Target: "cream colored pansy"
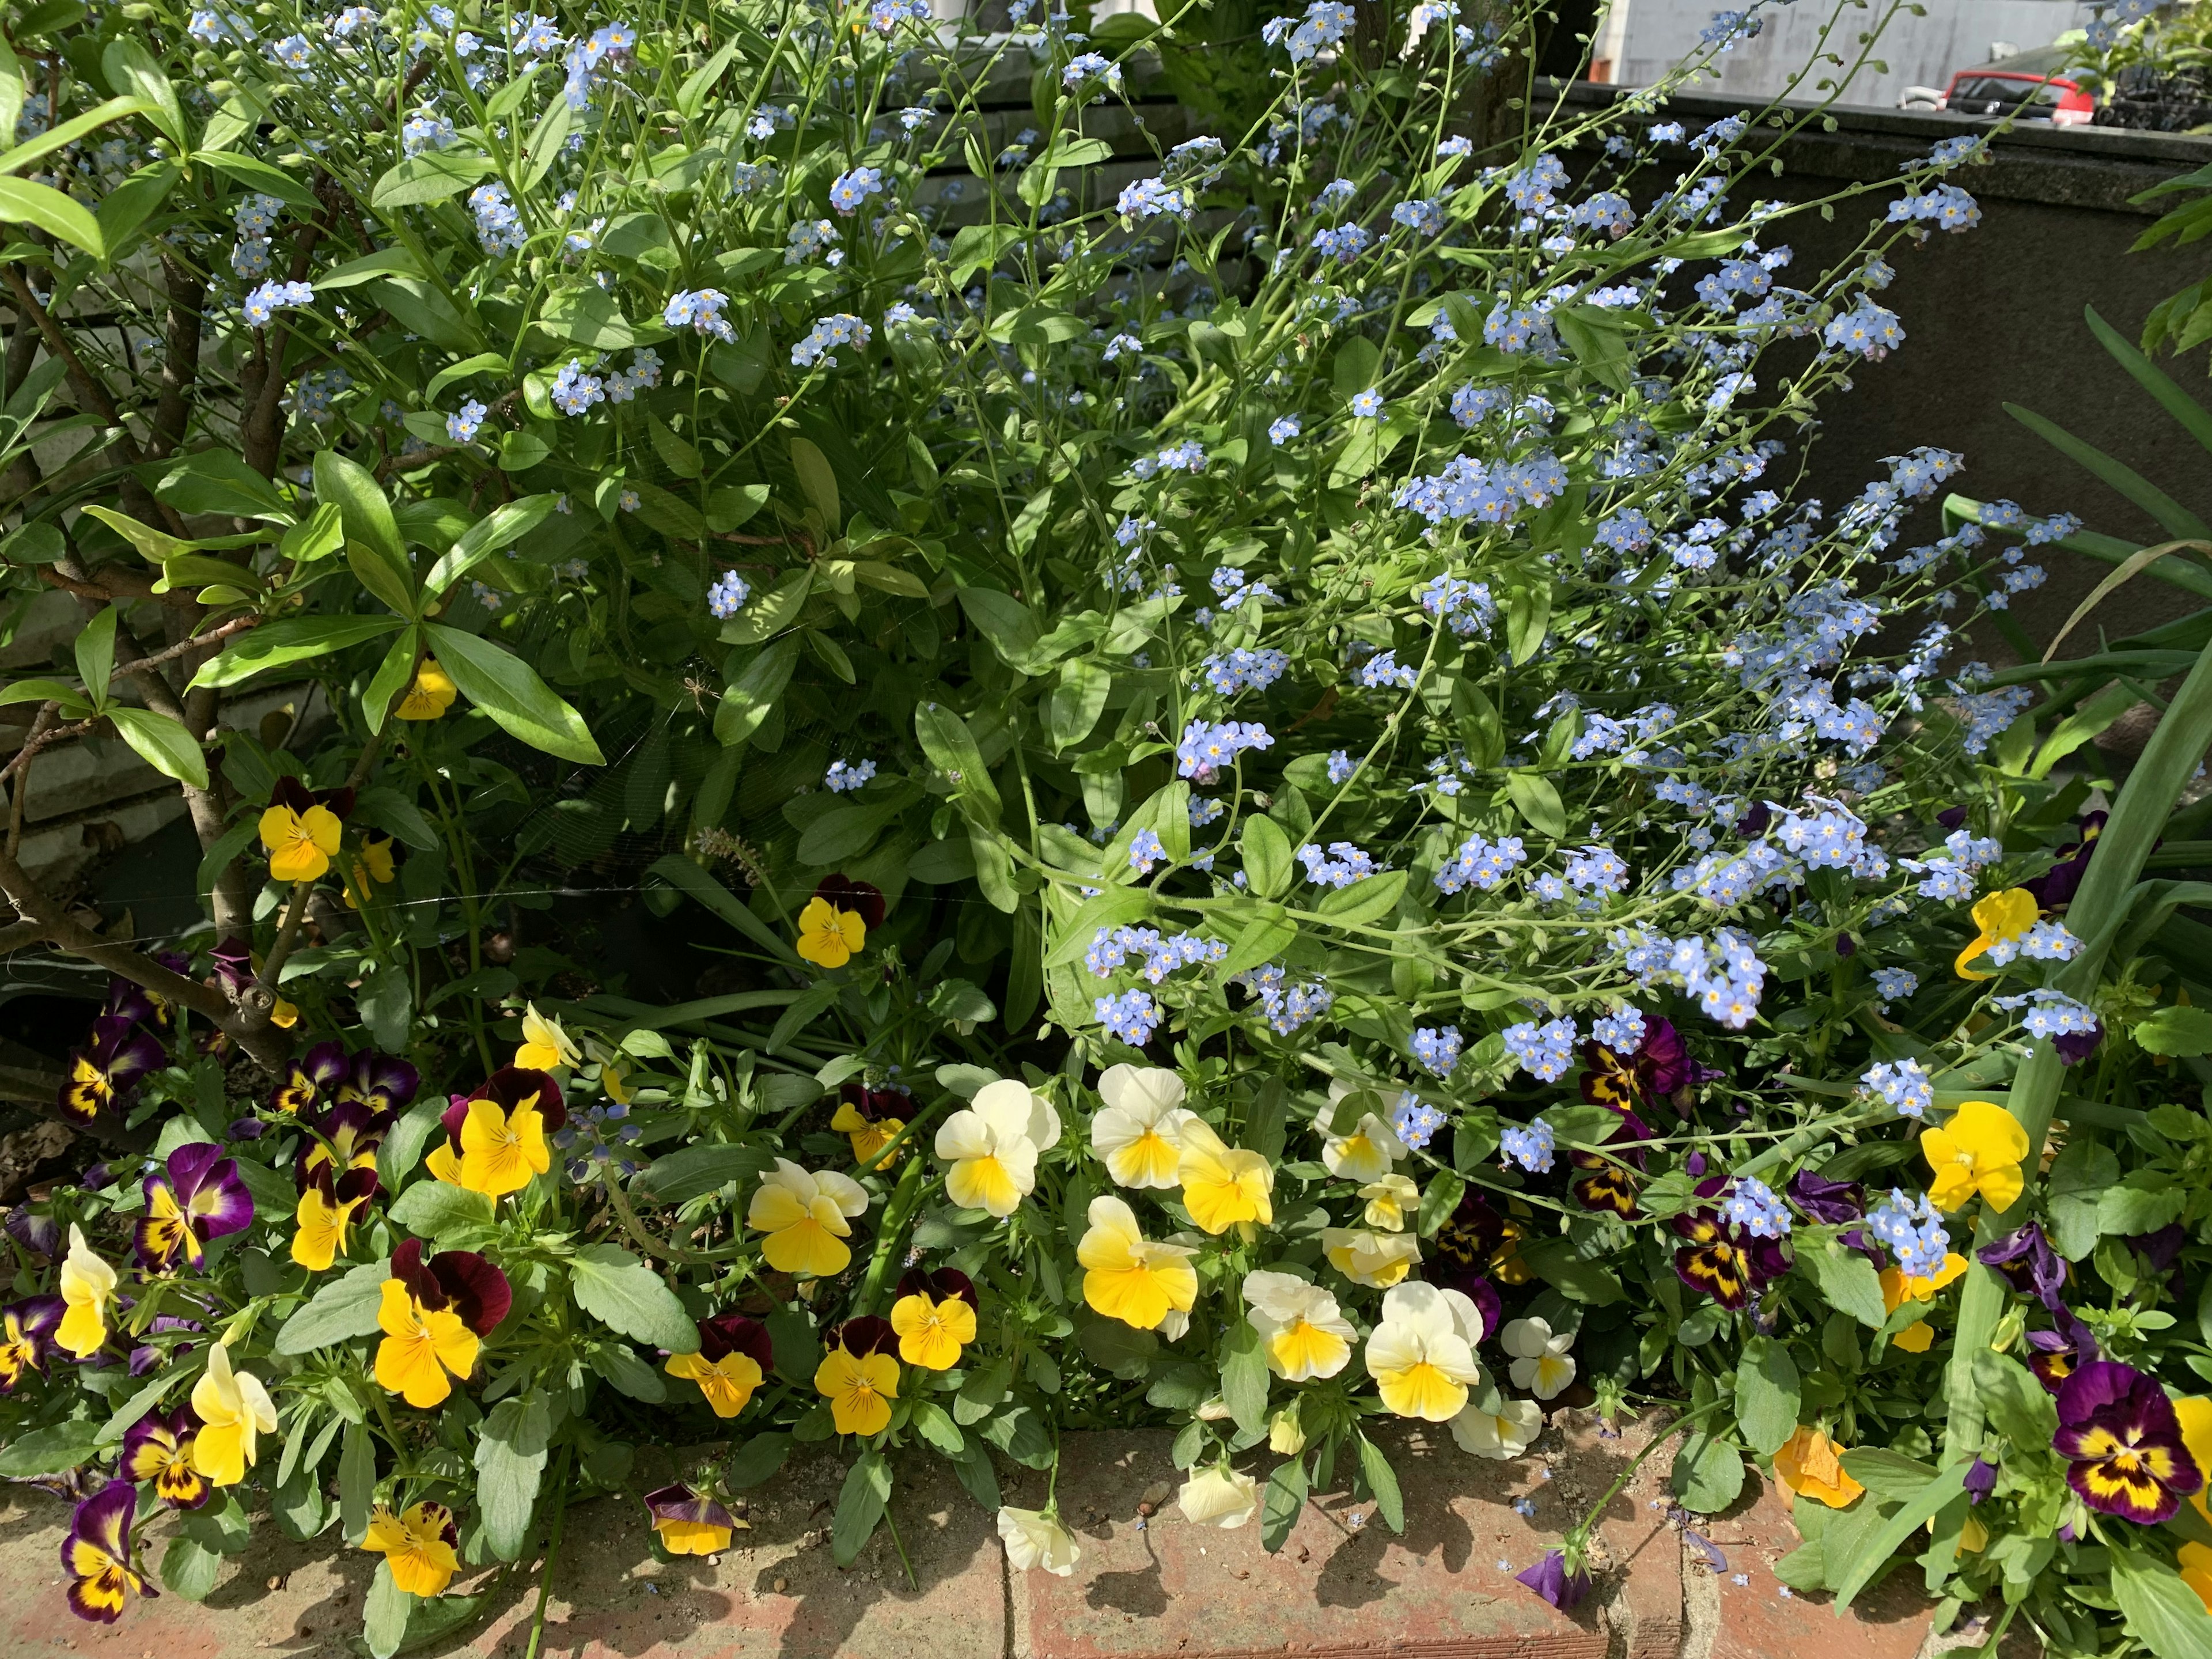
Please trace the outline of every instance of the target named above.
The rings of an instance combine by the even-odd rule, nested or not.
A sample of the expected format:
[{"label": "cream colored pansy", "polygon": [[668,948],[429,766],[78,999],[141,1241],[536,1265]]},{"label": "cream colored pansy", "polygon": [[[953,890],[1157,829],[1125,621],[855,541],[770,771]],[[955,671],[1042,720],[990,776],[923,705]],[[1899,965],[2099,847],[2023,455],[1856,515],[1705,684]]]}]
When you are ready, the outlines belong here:
[{"label": "cream colored pansy", "polygon": [[[1197,1274],[1189,1260],[1196,1253],[1191,1247],[1144,1239],[1131,1206],[1118,1198],[1104,1194],[1091,1200],[1088,1211],[1089,1227],[1078,1247],[1078,1262],[1085,1269],[1082,1291],[1086,1304],[1096,1311],[1139,1329],[1161,1329],[1176,1316],[1188,1316],[1197,1297]],[[1170,1340],[1182,1334],[1178,1328],[1170,1334]]]},{"label": "cream colored pansy", "polygon": [[[1473,1401],[1448,1424],[1455,1441],[1461,1449],[1473,1455],[1493,1461],[1506,1461],[1521,1455],[1542,1431],[1544,1419],[1540,1407],[1533,1400],[1500,1397],[1481,1403]],[[1486,1376],[1474,1386],[1482,1389],[1488,1381]],[[1484,1410],[1485,1403],[1494,1405],[1495,1410]]]},{"label": "cream colored pansy", "polygon": [[934,1144],[936,1155],[947,1164],[946,1194],[961,1208],[981,1210],[1004,1219],[1035,1187],[1036,1162],[1060,1138],[1060,1123],[1052,1105],[1018,1080],[1000,1079],[982,1087],[968,1108],[952,1115],[938,1130]]},{"label": "cream colored pansy", "polygon": [[1500,1335],[1501,1345],[1512,1358],[1510,1374],[1515,1386],[1528,1389],[1540,1401],[1550,1401],[1572,1383],[1577,1373],[1577,1362],[1567,1353],[1575,1337],[1572,1331],[1554,1334],[1546,1320],[1523,1317],[1506,1323]]},{"label": "cream colored pansy", "polygon": [[107,1310],[116,1294],[118,1276],[115,1268],[90,1249],[76,1223],[70,1224],[68,1249],[59,1275],[59,1290],[66,1310],[55,1332],[56,1344],[82,1361],[96,1352],[107,1341]]},{"label": "cream colored pansy", "polygon": [[1331,1084],[1329,1099],[1316,1117],[1316,1128],[1323,1139],[1322,1162],[1332,1176],[1364,1183],[1376,1182],[1392,1172],[1394,1166],[1409,1155],[1403,1143],[1377,1113],[1358,1109],[1377,1099],[1375,1093],[1339,1079]]},{"label": "cream colored pansy", "polygon": [[1269,1449],[1279,1455],[1294,1456],[1301,1453],[1306,1446],[1306,1437],[1300,1421],[1296,1401],[1291,1405],[1276,1412],[1271,1419],[1268,1443]]},{"label": "cream colored pansy", "polygon": [[1189,1522],[1226,1530],[1239,1528],[1249,1522],[1258,1507],[1258,1486],[1255,1478],[1219,1465],[1194,1475],[1181,1486],[1177,1499],[1179,1508]]},{"label": "cream colored pansy", "polygon": [[1237,1223],[1273,1224],[1272,1192],[1275,1172],[1264,1157],[1256,1152],[1229,1147],[1208,1125],[1194,1116],[1182,1129],[1183,1145],[1179,1170],[1184,1204],[1194,1221],[1207,1234],[1218,1236]]},{"label": "cream colored pansy", "polygon": [[1081,1555],[1076,1538],[1050,1512],[1003,1506],[997,1514],[997,1528],[1006,1547],[1009,1565],[1017,1571],[1042,1570],[1054,1576],[1069,1577]]},{"label": "cream colored pansy", "polygon": [[1439,1423],[1449,1422],[1467,1406],[1470,1388],[1483,1376],[1474,1352],[1483,1334],[1482,1314],[1464,1293],[1417,1281],[1395,1286],[1383,1298],[1382,1322],[1369,1336],[1364,1356],[1366,1369],[1376,1381],[1384,1406],[1397,1415]]},{"label": "cream colored pansy", "polygon": [[1334,1376],[1347,1364],[1357,1334],[1344,1317],[1334,1296],[1323,1289],[1287,1273],[1258,1270],[1245,1275],[1241,1295],[1249,1308],[1249,1320],[1261,1336],[1267,1363],[1274,1374],[1293,1382]]},{"label": "cream colored pansy", "polygon": [[1091,1146],[1118,1186],[1140,1189],[1169,1189],[1179,1185],[1183,1126],[1197,1120],[1182,1103],[1187,1092],[1181,1077],[1168,1069],[1117,1064],[1103,1073],[1097,1086],[1105,1106],[1091,1121]]},{"label": "cream colored pansy", "polygon": [[780,1272],[827,1277],[840,1273],[850,1263],[849,1219],[865,1213],[870,1201],[865,1189],[849,1177],[835,1171],[811,1172],[787,1160],[778,1158],[775,1169],[764,1176],[748,1206],[747,1225],[767,1235],[763,1251],[769,1265]]},{"label": "cream colored pansy", "polygon": [[1354,1283],[1371,1288],[1388,1288],[1400,1283],[1422,1258],[1419,1242],[1413,1234],[1378,1232],[1364,1229],[1327,1228],[1321,1236],[1324,1251],[1332,1266]]},{"label": "cream colored pansy", "polygon": [[1370,1228],[1394,1233],[1402,1231],[1417,1213],[1420,1197],[1417,1185],[1407,1176],[1393,1174],[1359,1188],[1359,1196],[1366,1200],[1364,1218]]}]

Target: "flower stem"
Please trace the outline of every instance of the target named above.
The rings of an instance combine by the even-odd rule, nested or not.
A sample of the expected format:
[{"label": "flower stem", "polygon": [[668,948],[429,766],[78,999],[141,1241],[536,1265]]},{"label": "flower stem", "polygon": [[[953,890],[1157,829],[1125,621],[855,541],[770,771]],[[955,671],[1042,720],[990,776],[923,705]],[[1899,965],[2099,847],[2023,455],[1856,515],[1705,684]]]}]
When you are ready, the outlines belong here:
[{"label": "flower stem", "polygon": [[1569,1534],[1566,1541],[1577,1547],[1584,1544],[1606,1506],[1625,1488],[1650,1455],[1680,1431],[1718,1409],[1726,1401],[1717,1398],[1678,1418],[1650,1440]]},{"label": "flower stem", "polygon": [[568,1478],[573,1444],[563,1443],[554,1481],[554,1509],[545,1562],[542,1570],[531,1634],[522,1659],[538,1659],[543,1639],[550,1594],[562,1543],[567,1498]]}]

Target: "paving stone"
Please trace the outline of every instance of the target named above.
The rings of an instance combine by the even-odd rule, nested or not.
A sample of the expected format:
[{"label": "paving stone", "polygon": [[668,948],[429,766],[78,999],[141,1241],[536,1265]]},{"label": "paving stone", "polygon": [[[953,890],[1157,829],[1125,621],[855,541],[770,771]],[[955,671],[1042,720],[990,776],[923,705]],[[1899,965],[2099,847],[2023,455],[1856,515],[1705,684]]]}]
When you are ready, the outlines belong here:
[{"label": "paving stone", "polygon": [[[1790,1516],[1788,1495],[1755,1471],[1738,1504],[1699,1529],[1728,1559],[1727,1570],[1715,1574],[1718,1593],[1718,1623],[1711,1659],[1804,1659],[1814,1654],[1833,1655],[1835,1659],[1913,1659],[1928,1638],[1932,1606],[1909,1565],[1893,1570],[1881,1583],[1856,1597],[1847,1617],[1838,1618],[1829,1595],[1790,1593],[1774,1577],[1771,1566],[1801,1541]],[[1689,1572],[1708,1571],[1692,1559]]]},{"label": "paving stone", "polygon": [[[644,1509],[634,1500],[603,1499],[570,1510],[541,1652],[573,1659],[998,1659],[1006,1650],[1004,1556],[992,1522],[962,1492],[940,1461],[902,1459],[893,1513],[921,1588],[908,1588],[890,1537],[882,1529],[851,1571],[834,1565],[826,1534],[844,1467],[835,1458],[809,1460],[787,1469],[750,1496],[750,1527],[719,1558],[655,1561]],[[16,1591],[0,1614],[0,1651],[13,1658],[69,1652],[133,1659],[237,1659],[269,1650],[295,1659],[351,1659],[374,1558],[336,1547],[334,1531],[308,1546],[286,1541],[264,1517],[247,1552],[227,1564],[209,1600],[196,1605],[173,1595],[132,1605],[115,1626],[85,1625],[66,1610],[58,1556],[70,1509],[47,1496],[16,1489],[0,1509],[0,1581]],[[526,1649],[535,1604],[535,1573],[516,1571],[499,1593],[491,1616],[459,1638],[419,1651],[514,1659]],[[157,1561],[167,1522],[152,1532]]]},{"label": "paving stone", "polygon": [[[1184,1521],[1170,1496],[1180,1481],[1164,1431],[1070,1436],[1064,1442],[1058,1493],[1062,1517],[1078,1531],[1085,1554],[1070,1578],[1034,1571],[1012,1575],[1013,1654],[1019,1659],[1256,1659],[1261,1655],[1334,1659],[1382,1653],[1412,1659],[1604,1659],[1609,1643],[1595,1597],[1573,1618],[1553,1610],[1510,1577],[1535,1561],[1571,1522],[1564,1492],[1542,1478],[1543,1462],[1534,1456],[1502,1464],[1462,1454],[1443,1429],[1401,1425],[1379,1431],[1405,1493],[1407,1532],[1397,1538],[1375,1516],[1372,1499],[1354,1504],[1340,1492],[1311,1500],[1280,1553],[1262,1550],[1256,1522],[1227,1532]],[[1150,1518],[1138,1513],[1148,1495],[1167,1498]],[[1522,1497],[1532,1501],[1533,1517],[1511,1507]],[[1273,1461],[1259,1455],[1246,1465],[1257,1473]],[[1014,1501],[1041,1502],[1042,1486]]]}]

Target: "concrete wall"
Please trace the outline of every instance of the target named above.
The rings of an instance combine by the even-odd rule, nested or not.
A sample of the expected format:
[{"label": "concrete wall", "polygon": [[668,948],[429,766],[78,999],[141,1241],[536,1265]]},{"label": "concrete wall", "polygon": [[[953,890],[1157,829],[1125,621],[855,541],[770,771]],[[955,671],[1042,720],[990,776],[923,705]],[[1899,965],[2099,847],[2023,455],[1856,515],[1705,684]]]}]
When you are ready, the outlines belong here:
[{"label": "concrete wall", "polygon": [[[1887,17],[1869,56],[1877,61],[1859,68],[1835,92],[1855,104],[1894,106],[1908,85],[1944,87],[1952,73],[1988,61],[1995,42],[2024,49],[2043,46],[2087,21],[2092,9],[2081,0],[1925,0],[1924,16],[1900,9]],[[1826,51],[1854,64],[1863,49],[1857,40],[1885,18],[1883,3],[1837,5],[1833,0],[1799,0],[1792,5],[1761,7],[1761,33],[1722,56],[1699,88],[1739,97],[1771,98],[1788,91],[1791,77]],[[1619,42],[1612,81],[1621,85],[1650,85],[1698,49],[1699,34],[1719,8],[1715,0],[1623,0],[1613,10],[1610,39]],[[1800,96],[1821,96],[1816,75],[1798,87]]]},{"label": "concrete wall", "polygon": [[[2092,529],[2144,544],[2165,538],[2145,514],[2007,416],[2005,401],[2027,406],[2129,465],[2201,515],[2212,515],[2212,459],[2099,345],[2082,321],[2088,306],[2130,340],[2159,300],[2212,270],[2212,244],[2132,254],[2128,249],[2154,215],[2127,198],[2153,184],[2212,161],[2212,141],[2094,129],[2027,128],[1996,140],[1993,163],[1954,176],[1982,203],[1982,225],[1900,251],[1886,301],[1903,319],[1907,343],[1857,373],[1854,390],[1828,400],[1810,456],[1810,491],[1836,507],[1885,471],[1881,458],[1925,443],[1960,451],[1967,459],[1956,489],[1978,499],[2012,498],[2039,514],[2072,510]],[[1784,143],[1777,194],[1801,201],[1832,193],[1842,181],[1885,181],[1938,139],[1983,125],[1942,114],[1839,107],[1832,134],[1814,128]],[[2050,583],[2015,601],[2014,615],[2032,637],[2047,641],[2110,567],[2062,550],[2045,549]],[[2094,622],[2116,638],[2198,608],[2202,602],[2179,589],[2138,577],[2103,604]],[[1809,215],[1790,222],[1799,267],[1821,268],[1842,254],[1891,197],[1885,191],[1826,223]],[[2205,349],[2160,361],[2160,366],[2193,398],[2212,408]],[[1660,114],[1698,125],[1744,108],[1737,100],[1683,96]],[[2000,666],[2014,659],[2002,642],[1984,629],[1982,653]],[[2095,650],[2095,626],[2084,626],[2066,644],[2067,656]],[[1608,88],[1572,88],[1569,98],[1585,104],[1617,96]],[[1908,529],[1917,541],[1940,533],[1929,513]]]}]

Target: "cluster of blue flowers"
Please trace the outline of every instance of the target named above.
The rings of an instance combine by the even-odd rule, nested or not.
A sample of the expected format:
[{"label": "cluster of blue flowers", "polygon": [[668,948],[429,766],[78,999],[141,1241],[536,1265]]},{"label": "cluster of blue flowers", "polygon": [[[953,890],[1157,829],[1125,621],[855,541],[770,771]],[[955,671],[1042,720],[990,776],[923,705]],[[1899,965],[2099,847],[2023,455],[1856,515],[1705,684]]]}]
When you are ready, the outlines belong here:
[{"label": "cluster of blue flowers", "polygon": [[1456,894],[1471,886],[1483,891],[1492,890],[1517,866],[1526,861],[1527,856],[1522,836],[1507,836],[1492,844],[1478,832],[1461,845],[1451,860],[1437,870],[1433,879],[1437,890],[1448,895]]},{"label": "cluster of blue flowers", "polygon": [[1107,978],[1121,969],[1132,955],[1143,958],[1139,971],[1152,985],[1159,985],[1179,969],[1221,962],[1228,953],[1226,943],[1187,933],[1164,938],[1157,929],[1127,927],[1098,929],[1085,957],[1085,966],[1096,977]]},{"label": "cluster of blue flowers", "polygon": [[708,603],[710,613],[719,619],[726,620],[738,615],[748,603],[750,596],[750,585],[736,571],[727,571],[715,580],[708,590]]},{"label": "cluster of blue flowers", "polygon": [[1320,845],[1310,842],[1298,848],[1295,855],[1304,866],[1310,883],[1340,890],[1377,872],[1379,866],[1370,854],[1351,842],[1340,841],[1331,843],[1326,854]]},{"label": "cluster of blue flowers", "polygon": [[1866,1217],[1867,1231],[1892,1254],[1899,1270],[1914,1277],[1931,1277],[1942,1271],[1949,1251],[1950,1239],[1940,1212],[1925,1194],[1910,1194],[1893,1188],[1886,1200],[1869,1210]]},{"label": "cluster of blue flowers", "polygon": [[1133,1046],[1141,1047],[1149,1041],[1164,1017],[1161,1008],[1149,993],[1134,988],[1115,994],[1094,999],[1094,1014],[1109,1034]]},{"label": "cluster of blue flowers", "polygon": [[1204,783],[1212,783],[1221,768],[1233,763],[1238,755],[1253,750],[1265,750],[1275,741],[1264,726],[1253,722],[1226,721],[1215,725],[1195,720],[1187,725],[1176,748],[1178,775]]},{"label": "cluster of blue flowers", "polygon": [[1438,1028],[1416,1027],[1412,1038],[1412,1048],[1416,1060],[1436,1077],[1448,1078],[1455,1068],[1461,1057],[1462,1039],[1459,1029],[1453,1024]]},{"label": "cluster of blue flowers", "polygon": [[1564,1016],[1541,1024],[1526,1020],[1508,1027],[1502,1034],[1506,1053],[1522,1069],[1547,1083],[1559,1082],[1572,1067],[1579,1036],[1575,1021]]},{"label": "cluster of blue flowers", "polygon": [[1721,1207],[1721,1213],[1728,1222],[1758,1237],[1778,1238],[1791,1232],[1793,1223],[1790,1212],[1778,1196],[1759,1179],[1746,1176],[1734,1182]]},{"label": "cluster of blue flowers", "polygon": [[1295,985],[1289,983],[1286,969],[1281,964],[1271,963],[1234,977],[1254,993],[1270,1026],[1279,1035],[1289,1036],[1327,1012],[1334,1005],[1334,993],[1320,981]]},{"label": "cluster of blue flowers", "polygon": [[1526,1127],[1508,1127],[1500,1133],[1500,1148],[1507,1168],[1516,1164],[1532,1174],[1547,1173],[1554,1165],[1557,1137],[1552,1125],[1540,1117]]},{"label": "cluster of blue flowers", "polygon": [[1279,679],[1290,665],[1287,654],[1278,649],[1238,647],[1206,658],[1202,665],[1206,684],[1219,695],[1229,697],[1248,690],[1264,690]]},{"label": "cluster of blue flowers", "polygon": [[1861,1079],[1862,1085],[1902,1115],[1919,1119],[1933,1103],[1932,1082],[1917,1060],[1906,1058],[1892,1062],[1877,1062]]},{"label": "cluster of blue flowers", "polygon": [[865,758],[856,763],[848,763],[842,759],[832,761],[825,775],[824,787],[831,793],[849,793],[861,788],[877,775],[878,766],[873,759]]}]

